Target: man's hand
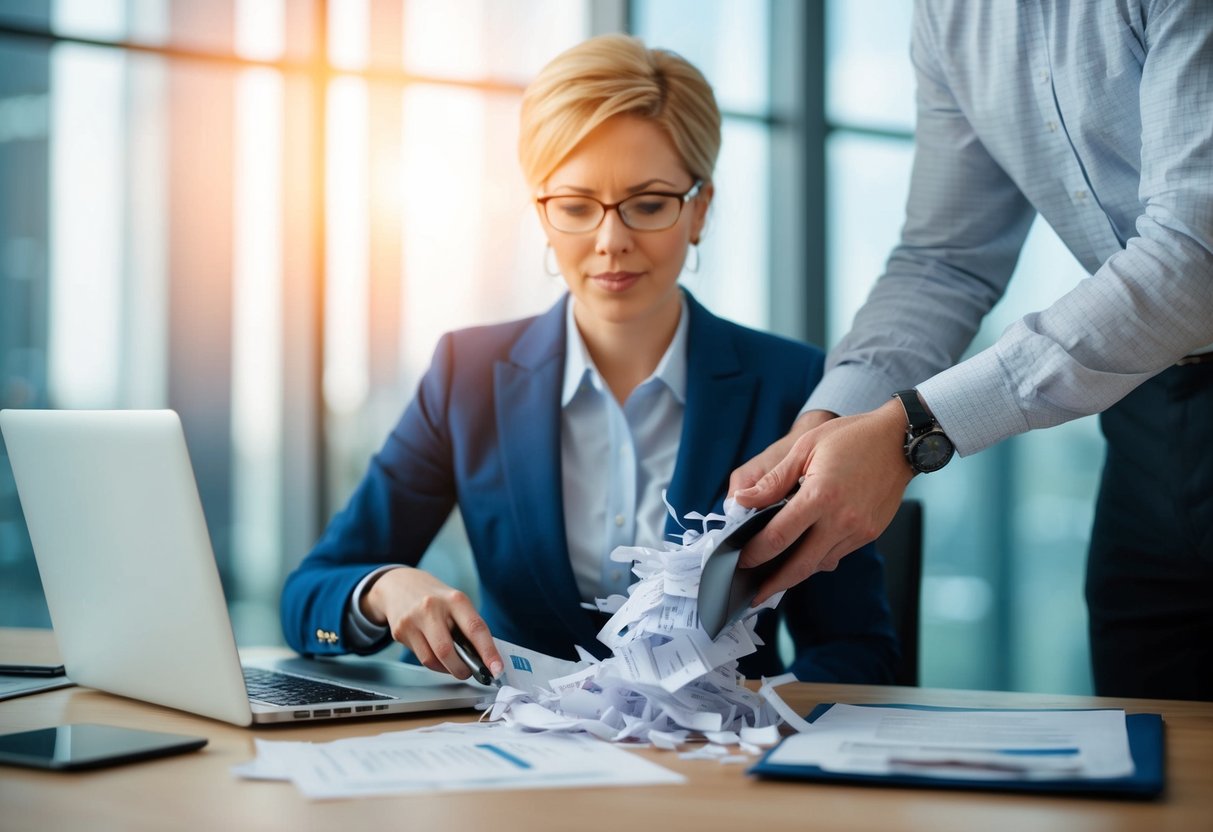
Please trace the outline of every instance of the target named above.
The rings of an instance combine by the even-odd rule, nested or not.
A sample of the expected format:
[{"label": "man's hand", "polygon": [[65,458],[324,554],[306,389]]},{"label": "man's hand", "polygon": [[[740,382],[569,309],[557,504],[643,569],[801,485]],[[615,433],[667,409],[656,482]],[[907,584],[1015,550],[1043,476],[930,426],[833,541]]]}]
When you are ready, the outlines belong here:
[{"label": "man's hand", "polygon": [[[805,412],[796,420],[787,434],[769,446],[763,451],[732,472],[728,488],[728,494],[732,495],[751,488],[788,456],[795,442],[807,432],[837,417],[833,412],[815,410]],[[761,505],[769,505],[786,495],[786,490]],[[758,504],[743,500],[744,505],[751,507]]]},{"label": "man's hand", "polygon": [[362,611],[372,623],[388,626],[394,639],[412,650],[423,665],[433,670],[447,672],[459,679],[468,679],[472,672],[457,655],[451,635],[452,624],[457,625],[467,637],[494,677],[502,672],[503,664],[486,623],[478,614],[467,595],[449,586],[423,570],[409,567],[400,567],[383,573],[362,596]]},{"label": "man's hand", "polygon": [[[816,427],[802,429],[798,438],[785,437],[734,473],[730,484],[744,482],[755,470],[768,464],[776,449],[792,439],[786,454],[751,486],[732,494],[739,504],[749,507],[763,507],[783,498],[799,480],[801,488],[742,552],[740,566],[749,567],[764,563],[795,543],[782,566],[763,583],[753,604],[758,605],[775,592],[794,586],[818,571],[832,571],[846,554],[873,540],[890,524],[913,473],[904,456],[905,414],[899,402],[892,400],[871,412],[819,422]],[[793,426],[794,433],[811,414],[807,413]]]}]

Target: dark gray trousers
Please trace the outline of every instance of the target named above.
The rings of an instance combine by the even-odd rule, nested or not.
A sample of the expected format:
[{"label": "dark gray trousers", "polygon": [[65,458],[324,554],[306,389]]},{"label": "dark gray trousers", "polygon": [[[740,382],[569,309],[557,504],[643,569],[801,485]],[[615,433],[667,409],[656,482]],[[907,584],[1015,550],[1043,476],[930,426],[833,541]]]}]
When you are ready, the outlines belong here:
[{"label": "dark gray trousers", "polygon": [[1095,691],[1099,695],[1200,700],[1213,700],[1213,362],[1174,366],[1147,382],[1101,416],[1101,427],[1108,445],[1088,559],[1086,589]]}]

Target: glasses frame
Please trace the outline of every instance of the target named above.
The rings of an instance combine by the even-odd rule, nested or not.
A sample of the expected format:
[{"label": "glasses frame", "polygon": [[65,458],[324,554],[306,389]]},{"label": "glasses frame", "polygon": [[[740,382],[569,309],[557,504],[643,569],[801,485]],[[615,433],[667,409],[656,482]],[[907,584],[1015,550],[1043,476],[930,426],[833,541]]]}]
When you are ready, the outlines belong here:
[{"label": "glasses frame", "polygon": [[[697,178],[690,188],[682,193],[663,191],[644,191],[633,194],[623,200],[613,203],[606,203],[594,197],[581,194],[555,194],[537,197],[535,201],[541,208],[545,221],[556,231],[563,234],[587,234],[597,231],[611,210],[615,210],[621,221],[630,230],[642,233],[667,231],[679,222],[684,206],[700,194],[704,181]],[[636,228],[630,224],[619,209],[625,202],[645,196],[655,196],[678,198],[678,213],[670,224],[661,228],[649,229]],[[580,231],[563,231],[549,218],[547,203],[553,199],[570,197],[589,200],[598,204],[602,209],[601,215],[593,227]]]}]

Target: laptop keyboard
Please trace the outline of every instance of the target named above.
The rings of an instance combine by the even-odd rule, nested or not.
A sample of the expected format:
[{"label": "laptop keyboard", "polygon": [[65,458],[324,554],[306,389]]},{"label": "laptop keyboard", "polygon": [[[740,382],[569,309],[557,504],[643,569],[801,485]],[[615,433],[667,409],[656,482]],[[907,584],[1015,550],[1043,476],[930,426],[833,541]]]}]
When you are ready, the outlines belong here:
[{"label": "laptop keyboard", "polygon": [[359,689],[258,668],[244,667],[243,671],[246,685],[250,699],[274,705],[295,706],[354,701],[388,700],[394,697]]}]

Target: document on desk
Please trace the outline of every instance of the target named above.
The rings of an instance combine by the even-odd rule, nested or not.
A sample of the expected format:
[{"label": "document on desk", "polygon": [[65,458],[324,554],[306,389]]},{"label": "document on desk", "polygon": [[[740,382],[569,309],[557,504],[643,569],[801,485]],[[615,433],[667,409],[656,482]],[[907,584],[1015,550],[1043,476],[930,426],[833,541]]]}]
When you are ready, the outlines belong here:
[{"label": "document on desk", "polygon": [[248,779],[290,779],[304,795],[315,800],[422,792],[670,784],[685,782],[682,776],[619,747],[582,734],[530,734],[501,723],[479,722],[465,724],[449,723],[435,727],[324,743],[274,742],[256,739],[258,758],[232,771]]},{"label": "document on desk", "polygon": [[72,686],[76,684],[65,676],[47,677],[0,675],[0,700],[12,698]]},{"label": "document on desk", "polygon": [[1125,778],[1135,773],[1123,710],[992,710],[834,705],[815,720],[810,731],[788,737],[762,761],[767,766],[814,766],[829,772],[890,776],[905,774],[924,777],[1003,780]]}]

